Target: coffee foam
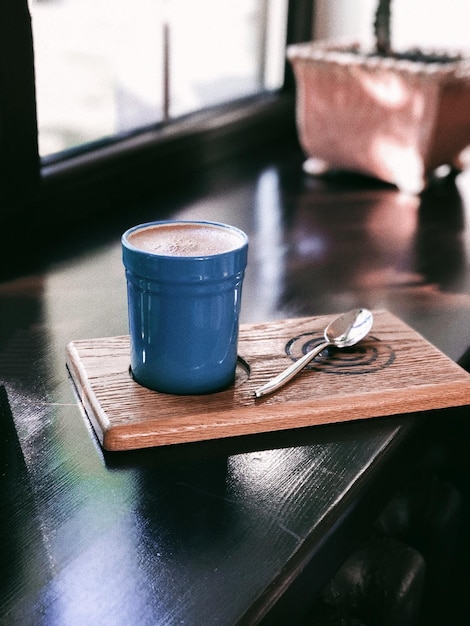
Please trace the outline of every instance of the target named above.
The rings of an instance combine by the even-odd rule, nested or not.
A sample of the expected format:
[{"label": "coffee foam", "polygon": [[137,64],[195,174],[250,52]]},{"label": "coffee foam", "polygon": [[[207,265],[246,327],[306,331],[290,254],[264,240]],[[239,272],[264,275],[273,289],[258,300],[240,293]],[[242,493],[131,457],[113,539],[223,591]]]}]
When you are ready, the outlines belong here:
[{"label": "coffee foam", "polygon": [[183,256],[187,257],[202,256],[210,256],[224,253],[239,248],[243,243],[242,237],[235,232],[226,228],[207,224],[200,224],[180,223],[178,224],[164,224],[148,226],[133,232],[128,236],[128,241],[135,247],[144,251],[165,256]]}]

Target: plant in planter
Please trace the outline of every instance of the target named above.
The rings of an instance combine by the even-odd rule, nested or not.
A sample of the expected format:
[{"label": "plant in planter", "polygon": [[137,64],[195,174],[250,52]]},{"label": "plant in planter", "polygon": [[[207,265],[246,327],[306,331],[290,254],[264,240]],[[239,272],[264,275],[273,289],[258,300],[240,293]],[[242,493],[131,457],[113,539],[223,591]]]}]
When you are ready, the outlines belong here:
[{"label": "plant in planter", "polygon": [[365,51],[358,42],[316,41],[289,46],[287,53],[295,74],[297,89],[297,123],[300,142],[308,158],[304,167],[307,172],[316,174],[330,170],[347,170],[366,174],[396,185],[405,192],[418,193],[425,188],[436,169],[443,165],[459,170],[463,167],[462,154],[470,142],[470,60],[459,53],[430,51],[417,49],[400,52],[393,50],[390,34],[391,0],[378,0],[374,20],[375,48]]}]

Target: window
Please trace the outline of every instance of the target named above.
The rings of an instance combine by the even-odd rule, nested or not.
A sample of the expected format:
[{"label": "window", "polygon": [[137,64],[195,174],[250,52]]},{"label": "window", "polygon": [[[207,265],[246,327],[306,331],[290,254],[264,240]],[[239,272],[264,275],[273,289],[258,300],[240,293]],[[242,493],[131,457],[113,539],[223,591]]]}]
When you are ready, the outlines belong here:
[{"label": "window", "polygon": [[43,157],[71,148],[183,116],[208,107],[283,87],[285,32],[287,17],[287,0],[256,0],[168,0],[30,0],[35,57],[39,139],[39,152]]},{"label": "window", "polygon": [[[47,211],[62,211],[64,199],[87,210],[122,196],[125,189],[133,194],[186,167],[198,166],[249,148],[292,125],[293,81],[289,73],[284,81],[285,47],[279,42],[293,43],[311,38],[312,0],[236,0],[92,0],[28,0],[4,0],[0,8],[0,91],[1,95],[0,126],[0,190],[4,210],[40,205]],[[91,112],[83,128],[73,127],[74,121],[86,107]],[[59,20],[72,20],[73,27],[62,28]],[[186,60],[189,56],[193,67],[190,73]],[[241,54],[232,54],[234,47],[240,47]],[[211,59],[211,75],[206,69]]]}]

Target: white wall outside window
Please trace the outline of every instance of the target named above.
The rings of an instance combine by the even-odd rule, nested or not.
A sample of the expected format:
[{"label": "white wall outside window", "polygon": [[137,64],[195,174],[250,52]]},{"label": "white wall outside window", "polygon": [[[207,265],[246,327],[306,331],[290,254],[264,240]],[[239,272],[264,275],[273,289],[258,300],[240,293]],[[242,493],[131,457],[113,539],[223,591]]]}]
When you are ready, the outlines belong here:
[{"label": "white wall outside window", "polygon": [[[469,33],[470,17],[470,2],[466,0],[393,0],[392,5],[392,38],[395,49],[402,49],[417,46],[433,48],[443,48],[459,49],[470,53],[470,37]],[[320,39],[337,38],[356,38],[368,45],[372,42],[372,26],[376,0],[316,0],[315,37]]]}]

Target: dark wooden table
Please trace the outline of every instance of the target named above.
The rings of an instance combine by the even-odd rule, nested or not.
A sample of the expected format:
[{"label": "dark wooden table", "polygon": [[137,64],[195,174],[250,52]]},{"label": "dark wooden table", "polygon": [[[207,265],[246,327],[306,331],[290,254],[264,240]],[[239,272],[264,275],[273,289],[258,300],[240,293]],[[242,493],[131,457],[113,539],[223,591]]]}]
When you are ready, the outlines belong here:
[{"label": "dark wooden table", "polygon": [[461,173],[455,180],[437,181],[420,197],[406,197],[391,187],[362,178],[335,176],[322,180],[308,179],[301,172],[302,157],[295,149],[212,172],[194,182],[86,228],[81,227],[39,250],[33,262],[19,272],[4,266],[0,292],[1,559],[0,623],[10,625],[195,625],[271,622],[297,624],[356,545],[368,534],[381,510],[409,475],[444,420],[453,419],[451,413],[401,416],[140,451],[111,453],[102,450],[75,396],[65,365],[65,346],[70,340],[127,334],[125,280],[120,255],[120,233],[133,224],[159,218],[209,219],[233,223],[250,236],[250,256],[243,297],[242,321],[247,323],[308,315],[332,314],[357,306],[389,309],[455,361],[459,359],[470,344],[470,270],[468,265],[470,193],[470,172]]}]

